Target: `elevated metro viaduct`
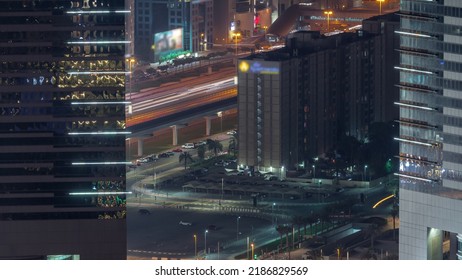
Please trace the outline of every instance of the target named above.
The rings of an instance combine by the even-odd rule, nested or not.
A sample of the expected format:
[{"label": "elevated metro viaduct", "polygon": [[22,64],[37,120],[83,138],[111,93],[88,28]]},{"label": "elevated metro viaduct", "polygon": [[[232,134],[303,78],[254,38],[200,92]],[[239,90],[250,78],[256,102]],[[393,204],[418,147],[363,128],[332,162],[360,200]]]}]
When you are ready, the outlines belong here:
[{"label": "elevated metro viaduct", "polygon": [[200,106],[172,114],[148,121],[128,127],[127,130],[131,132],[130,139],[135,139],[138,145],[137,154],[140,158],[143,154],[144,147],[143,146],[144,139],[153,137],[155,131],[167,128],[171,128],[173,133],[172,142],[173,145],[178,145],[178,129],[179,129],[185,126],[190,122],[201,118],[205,118],[205,135],[209,137],[211,129],[211,120],[218,118],[217,112],[231,110],[237,108],[237,96],[216,102]]},{"label": "elevated metro viaduct", "polygon": [[[297,4],[294,4],[287,9],[267,30],[267,34],[273,34],[283,38],[292,31],[294,25],[299,19],[301,17],[311,21],[315,21],[327,23],[327,16],[324,14],[325,10],[320,10],[314,9],[309,6]],[[331,23],[338,22],[352,26],[360,25],[364,19],[379,15],[379,9],[374,10],[368,9],[356,9],[352,10],[333,10],[330,19]],[[384,10],[382,14],[389,12]]]}]

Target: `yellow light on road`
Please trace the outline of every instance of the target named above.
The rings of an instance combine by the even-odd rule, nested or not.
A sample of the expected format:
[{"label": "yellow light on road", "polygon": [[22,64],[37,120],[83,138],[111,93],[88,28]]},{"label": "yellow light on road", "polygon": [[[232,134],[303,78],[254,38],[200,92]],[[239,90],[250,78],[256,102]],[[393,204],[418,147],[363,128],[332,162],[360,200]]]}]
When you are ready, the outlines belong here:
[{"label": "yellow light on road", "polygon": [[382,203],[387,200],[396,196],[393,194],[391,195],[386,197],[377,202],[372,208],[374,209]]}]

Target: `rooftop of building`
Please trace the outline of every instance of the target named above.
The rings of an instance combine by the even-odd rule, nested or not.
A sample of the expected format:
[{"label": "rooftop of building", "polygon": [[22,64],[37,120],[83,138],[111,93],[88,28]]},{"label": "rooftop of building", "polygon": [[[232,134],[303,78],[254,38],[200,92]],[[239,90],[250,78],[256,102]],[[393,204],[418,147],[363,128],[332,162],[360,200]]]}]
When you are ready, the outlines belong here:
[{"label": "rooftop of building", "polygon": [[395,22],[399,23],[400,21],[400,17],[398,14],[398,12],[391,12],[393,13],[389,13],[381,15],[374,16],[364,20],[365,21],[382,21]]},{"label": "rooftop of building", "polygon": [[340,46],[344,46],[352,43],[370,39],[377,35],[360,30],[356,32],[351,32],[341,33],[330,36],[321,35],[319,31],[298,31],[290,34],[286,40],[286,46],[282,48],[267,52],[254,53],[244,59],[251,60],[280,61],[287,60],[295,56],[303,56],[329,49],[334,49]]}]

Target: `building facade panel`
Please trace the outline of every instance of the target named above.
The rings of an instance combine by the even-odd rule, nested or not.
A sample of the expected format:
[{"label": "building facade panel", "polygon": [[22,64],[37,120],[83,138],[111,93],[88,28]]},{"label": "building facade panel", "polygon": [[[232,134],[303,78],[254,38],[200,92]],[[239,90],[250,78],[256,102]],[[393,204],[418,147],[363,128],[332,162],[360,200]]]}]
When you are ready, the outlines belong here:
[{"label": "building facade panel", "polygon": [[[126,40],[125,27],[125,16],[131,12],[125,9],[125,0],[107,1],[70,1],[66,4],[55,1],[3,1],[1,7],[0,36],[0,150],[0,227],[3,231],[0,235],[0,258],[29,258],[46,259],[53,255],[83,259],[126,259],[126,199],[125,172],[126,168],[125,151],[125,78],[128,73],[125,69],[125,48],[130,42]],[[94,234],[93,240],[82,239],[90,233]]]},{"label": "building facade panel", "polygon": [[[455,183],[460,181],[461,167],[458,158],[462,157],[458,132],[462,126],[459,100],[461,95],[462,87],[460,80],[459,56],[462,42],[455,32],[460,26],[460,2],[401,1],[402,12],[401,31],[401,49],[400,84],[412,90],[401,88],[401,99],[400,103],[401,141],[408,143],[400,145],[400,154],[409,157],[400,161],[400,215],[401,219],[400,232],[400,259],[457,259],[457,242],[455,236],[461,231],[460,214],[462,193]],[[414,234],[418,237],[414,242],[406,237]],[[450,241],[449,251],[442,245]],[[415,160],[426,160],[426,165]],[[426,128],[429,132],[423,133]]]}]

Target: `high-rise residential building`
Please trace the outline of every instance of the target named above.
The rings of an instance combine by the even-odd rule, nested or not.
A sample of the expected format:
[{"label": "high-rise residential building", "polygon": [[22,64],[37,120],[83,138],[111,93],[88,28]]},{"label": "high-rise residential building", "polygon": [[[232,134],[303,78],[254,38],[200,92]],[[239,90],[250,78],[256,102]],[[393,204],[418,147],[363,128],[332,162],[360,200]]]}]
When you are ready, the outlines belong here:
[{"label": "high-rise residential building", "polygon": [[399,80],[399,72],[393,68],[399,64],[399,56],[397,52],[400,43],[399,38],[399,34],[395,33],[399,28],[400,22],[398,13],[389,13],[382,15],[372,17],[362,21],[362,29],[370,33],[376,34],[374,47],[373,58],[374,65],[380,65],[380,67],[375,67],[373,73],[375,82],[374,85],[374,122],[385,122],[395,120],[399,117],[399,111],[396,105],[389,100],[397,101],[399,98],[399,90],[396,85]]},{"label": "high-rise residential building", "polygon": [[172,28],[169,27],[169,6],[168,4],[169,0],[134,0],[134,29],[135,39],[134,43],[135,45],[134,50],[136,58],[139,60],[154,61],[154,51],[152,47],[154,43],[154,35],[157,33],[164,32]]},{"label": "high-rise residential building", "polygon": [[125,6],[127,11],[131,11],[127,15],[125,19],[125,36],[126,40],[130,42],[126,47],[126,51],[127,57],[130,56],[130,57],[134,56],[135,52],[135,17],[134,13],[135,9],[135,0],[125,0]]},{"label": "high-rise residential building", "polygon": [[[285,48],[270,52],[254,54],[240,60],[238,64],[238,97],[239,163],[258,170],[280,172],[307,165],[314,158],[335,150],[343,137],[350,136],[364,142],[367,138],[369,125],[374,122],[385,122],[394,120],[399,116],[382,114],[384,105],[399,100],[390,93],[376,95],[376,90],[384,91],[385,83],[381,74],[386,67],[393,69],[385,59],[385,52],[380,46],[384,35],[365,32],[339,34],[334,36],[323,36],[319,32],[299,31],[289,35]],[[398,82],[397,76],[394,83]]]},{"label": "high-rise residential building", "polygon": [[124,24],[127,13],[123,0],[74,1],[3,1],[0,6],[0,206],[0,259],[126,259],[126,213],[125,106],[125,48],[126,44]]},{"label": "high-rise residential building", "polygon": [[215,16],[213,20],[214,24],[213,34],[214,45],[221,45],[230,43],[232,38],[232,34],[236,31],[235,17],[236,13],[236,9],[235,0],[214,0],[213,6],[214,10],[214,15],[221,15],[219,16]]},{"label": "high-rise residential building", "polygon": [[397,32],[401,35],[400,58],[400,65],[396,67],[400,74],[400,101],[396,104],[400,109],[400,137],[396,139],[400,144],[400,191],[399,196],[400,206],[399,259],[462,259],[462,74],[462,43],[460,32],[462,28],[462,2],[458,0],[432,1],[415,1],[403,0],[401,4],[401,29]]},{"label": "high-rise residential building", "polygon": [[182,29],[182,49],[194,52],[207,50],[213,48],[213,32],[214,28],[213,15],[213,0],[189,0],[185,1],[177,0],[135,0],[135,32],[136,36],[135,43],[136,47],[135,52],[138,58],[146,60],[151,60],[159,58],[154,55],[154,51],[153,47],[155,34],[158,33],[180,28]]}]

